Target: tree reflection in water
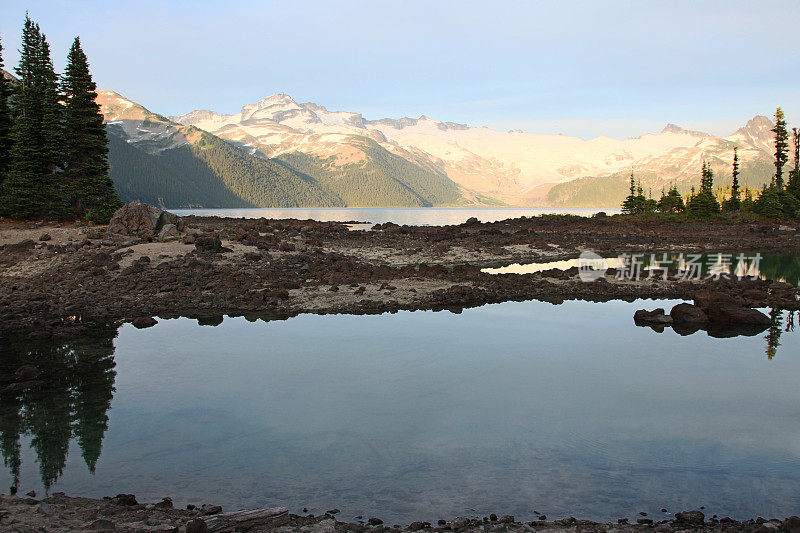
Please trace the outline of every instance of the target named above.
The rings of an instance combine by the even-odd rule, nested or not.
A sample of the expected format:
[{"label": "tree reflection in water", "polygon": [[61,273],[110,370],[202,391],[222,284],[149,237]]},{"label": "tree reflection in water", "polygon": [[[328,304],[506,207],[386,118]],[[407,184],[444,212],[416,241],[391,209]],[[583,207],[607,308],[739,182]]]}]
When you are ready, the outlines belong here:
[{"label": "tree reflection in water", "polygon": [[[0,450],[5,464],[12,474],[14,487],[18,486],[21,464],[21,436],[29,436],[39,464],[41,480],[47,490],[60,478],[66,464],[70,440],[76,440],[89,471],[94,473],[102,448],[102,441],[108,426],[108,411],[114,394],[115,368],[113,339],[117,336],[117,326],[98,326],[70,341],[32,340],[26,337],[1,338],[3,356],[0,362]],[[40,373],[35,380],[22,384],[14,372],[23,365],[34,365]]]}]

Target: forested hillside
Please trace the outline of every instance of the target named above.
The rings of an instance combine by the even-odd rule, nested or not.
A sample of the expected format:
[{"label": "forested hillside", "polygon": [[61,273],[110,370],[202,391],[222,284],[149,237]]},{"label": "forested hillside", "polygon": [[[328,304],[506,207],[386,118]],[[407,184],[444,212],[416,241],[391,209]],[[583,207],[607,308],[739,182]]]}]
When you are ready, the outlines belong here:
[{"label": "forested hillside", "polygon": [[339,198],[348,206],[372,207],[379,206],[414,206],[419,207],[445,204],[450,205],[457,204],[461,196],[456,184],[444,175],[431,172],[385,150],[369,139],[364,138],[360,149],[364,151],[368,161],[336,166],[332,158],[323,159],[300,152],[292,152],[283,154],[277,158],[294,169],[315,179],[320,187]]}]

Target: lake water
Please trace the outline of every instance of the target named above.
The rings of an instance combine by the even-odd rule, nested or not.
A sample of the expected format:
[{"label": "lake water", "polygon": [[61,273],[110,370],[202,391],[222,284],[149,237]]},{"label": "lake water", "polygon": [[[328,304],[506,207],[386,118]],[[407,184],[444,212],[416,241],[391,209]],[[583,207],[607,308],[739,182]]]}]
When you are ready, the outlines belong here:
[{"label": "lake water", "polygon": [[402,225],[446,225],[461,224],[471,217],[475,217],[482,222],[492,222],[513,218],[537,216],[547,214],[565,214],[581,216],[590,216],[601,211],[611,214],[620,214],[620,208],[498,208],[494,207],[476,208],[443,208],[273,208],[251,209],[175,209],[171,211],[181,216],[194,215],[242,218],[304,219],[345,222],[352,221],[366,222],[373,224],[391,222]]},{"label": "lake water", "polygon": [[775,326],[752,336],[713,338],[702,331],[682,337],[668,327],[663,333],[633,326],[632,313],[639,308],[670,307],[674,302],[568,302],[558,305],[532,301],[495,304],[456,313],[419,311],[372,316],[304,315],[284,321],[262,322],[229,317],[213,328],[186,318],[166,320],[149,329],[103,327],[88,336],[61,343],[7,339],[0,389],[7,385],[16,366],[31,361],[41,368],[47,388],[0,396],[0,444],[5,464],[0,470],[0,483],[10,486],[18,475],[20,490],[63,491],[73,495],[101,496],[130,491],[146,502],[170,495],[178,505],[217,503],[227,508],[285,505],[296,512],[306,506],[315,513],[338,507],[343,518],[378,516],[391,523],[496,513],[534,519],[534,510],[554,518],[566,516],[610,520],[644,511],[658,520],[662,506],[672,512],[704,505],[707,513],[737,518],[789,516],[800,509],[800,338],[793,330],[795,317],[774,312]]},{"label": "lake water", "polygon": [[665,253],[661,252],[652,254],[637,254],[635,258],[629,254],[616,257],[608,257],[597,260],[589,260],[577,258],[552,261],[541,261],[525,263],[515,263],[499,267],[483,268],[483,272],[494,274],[529,274],[552,269],[566,270],[575,267],[579,268],[589,266],[600,271],[607,268],[624,270],[628,274],[635,274],[638,263],[642,278],[649,276],[651,265],[656,268],[653,273],[654,277],[663,276],[665,267],[669,269],[668,279],[678,278],[678,268],[684,273],[687,279],[693,279],[697,273],[703,277],[716,274],[741,277],[752,277],[787,282],[800,286],[800,257],[789,254],[763,254],[754,252],[703,254],[679,253],[673,252]]}]

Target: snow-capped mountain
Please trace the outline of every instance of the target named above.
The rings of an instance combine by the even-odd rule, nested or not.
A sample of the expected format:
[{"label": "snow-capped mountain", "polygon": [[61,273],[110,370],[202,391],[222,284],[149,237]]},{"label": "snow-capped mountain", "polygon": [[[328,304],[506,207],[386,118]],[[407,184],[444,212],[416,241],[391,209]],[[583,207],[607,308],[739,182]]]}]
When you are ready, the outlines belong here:
[{"label": "snow-capped mountain", "polygon": [[[223,138],[255,155],[270,158],[299,153],[324,161],[331,168],[364,163],[370,158],[364,147],[375,145],[424,169],[442,173],[461,186],[463,194],[488,197],[513,205],[529,205],[533,203],[571,203],[559,185],[569,182],[588,183],[593,179],[635,172],[655,188],[674,181],[688,189],[690,183],[699,182],[699,173],[703,160],[709,161],[718,174],[725,175],[732,160],[734,146],[738,146],[740,160],[745,169],[765,168],[764,162],[769,160],[772,140],[772,122],[765,117],[756,117],[728,137],[721,138],[669,124],[659,133],[623,140],[603,136],[589,140],[562,135],[541,135],[519,132],[505,132],[430,119],[430,117],[370,120],[355,112],[333,111],[314,103],[298,103],[286,94],[277,94],[243,107],[239,113],[226,116],[203,109],[172,119],[176,122],[194,126]],[[747,177],[755,181],[761,180],[754,169]],[[364,144],[367,138],[375,143]]]}]

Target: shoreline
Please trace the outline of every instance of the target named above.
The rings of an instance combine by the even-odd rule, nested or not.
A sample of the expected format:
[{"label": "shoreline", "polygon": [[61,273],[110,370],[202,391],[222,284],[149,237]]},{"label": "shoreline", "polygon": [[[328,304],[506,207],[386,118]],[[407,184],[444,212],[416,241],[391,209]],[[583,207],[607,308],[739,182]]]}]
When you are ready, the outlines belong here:
[{"label": "shoreline", "polygon": [[567,517],[555,519],[540,515],[537,520],[521,521],[510,515],[499,516],[495,513],[479,518],[458,517],[448,520],[440,519],[436,523],[416,521],[406,525],[387,525],[378,517],[359,516],[356,521],[337,520],[338,508],[316,515],[308,513],[294,514],[281,507],[228,511],[214,504],[188,505],[186,509],[176,509],[170,498],[147,504],[138,502],[133,494],[124,494],[100,499],[67,496],[59,491],[43,499],[36,499],[34,492],[24,496],[0,494],[0,525],[7,531],[41,531],[60,532],[90,530],[126,533],[168,532],[183,533],[204,533],[241,531],[287,533],[401,533],[422,531],[426,532],[493,533],[528,533],[534,531],[608,532],[655,531],[662,533],[677,531],[717,531],[769,533],[800,531],[800,518],[793,516],[781,519],[761,517],[739,521],[727,517],[707,516],[701,509],[685,510],[672,514],[662,509],[662,517],[649,517],[643,512],[634,521],[623,517],[614,522],[598,522]]},{"label": "shoreline", "polygon": [[697,290],[706,289],[739,297],[746,291],[760,291],[761,300],[747,302],[752,307],[764,306],[797,310],[796,295],[775,296],[766,280],[617,280],[612,269],[598,282],[583,283],[576,268],[524,274],[487,274],[482,268],[575,258],[585,249],[610,258],[622,253],[679,253],[756,252],[800,255],[800,233],[797,228],[768,224],[701,222],[693,224],[620,221],[606,218],[549,217],[537,219],[513,219],[491,223],[469,222],[455,226],[400,226],[390,223],[375,226],[371,231],[350,231],[345,223],[288,220],[187,217],[182,232],[162,242],[153,237],[107,236],[103,227],[49,226],[7,223],[0,225],[0,303],[6,311],[0,319],[0,332],[29,332],[39,338],[68,335],[91,322],[129,322],[154,317],[214,317],[243,315],[281,320],[304,313],[372,314],[405,310],[454,310],[507,301],[539,300],[554,303],[577,299],[595,301],[650,299],[692,299]]}]

